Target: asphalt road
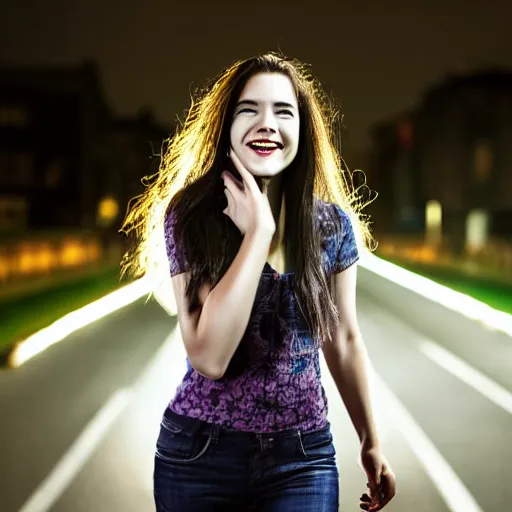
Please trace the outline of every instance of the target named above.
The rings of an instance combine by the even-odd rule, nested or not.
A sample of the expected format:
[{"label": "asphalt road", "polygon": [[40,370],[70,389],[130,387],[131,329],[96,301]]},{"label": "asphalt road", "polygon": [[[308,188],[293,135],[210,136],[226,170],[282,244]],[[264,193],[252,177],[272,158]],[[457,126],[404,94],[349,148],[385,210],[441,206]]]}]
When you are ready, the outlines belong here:
[{"label": "asphalt road", "polygon": [[[139,512],[153,510],[152,481],[153,450],[162,413],[185,369],[185,353],[174,322],[155,302],[141,300],[77,332],[14,371],[0,370],[0,511],[5,512],[42,512],[38,503],[53,503],[47,510],[55,512]],[[510,403],[512,388],[512,339],[436,306],[362,269],[358,301],[360,323],[375,371],[372,381],[377,418],[385,452],[398,478],[398,495],[386,509],[391,512],[498,511],[512,510],[512,409]],[[358,496],[365,491],[365,478],[357,463],[358,447],[356,436],[325,365],[322,366],[340,472],[341,511],[358,511]]]}]

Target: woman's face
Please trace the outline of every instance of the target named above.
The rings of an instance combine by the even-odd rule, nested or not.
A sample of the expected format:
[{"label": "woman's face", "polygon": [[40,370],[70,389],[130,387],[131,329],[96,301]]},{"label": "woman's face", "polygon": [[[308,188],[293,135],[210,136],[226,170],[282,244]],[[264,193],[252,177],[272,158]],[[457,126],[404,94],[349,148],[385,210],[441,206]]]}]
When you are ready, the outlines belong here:
[{"label": "woman's face", "polygon": [[265,177],[271,177],[278,174],[291,164],[298,151],[300,122],[297,98],[291,81],[287,76],[277,73],[260,73],[251,77],[246,84],[235,107],[230,133],[231,146],[247,170],[256,176]]}]

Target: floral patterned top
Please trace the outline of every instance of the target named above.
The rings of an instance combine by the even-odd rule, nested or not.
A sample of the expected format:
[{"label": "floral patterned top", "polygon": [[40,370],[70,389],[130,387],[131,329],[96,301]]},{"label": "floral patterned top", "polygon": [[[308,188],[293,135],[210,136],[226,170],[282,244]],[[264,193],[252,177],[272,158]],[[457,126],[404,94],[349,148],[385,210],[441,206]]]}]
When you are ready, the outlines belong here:
[{"label": "floral patterned top", "polygon": [[[293,273],[277,273],[267,262],[261,275],[253,307],[247,328],[239,347],[245,347],[246,361],[243,371],[234,376],[226,375],[217,380],[208,379],[195,371],[187,360],[188,369],[169,406],[176,413],[220,425],[226,428],[243,431],[265,433],[296,429],[306,432],[316,430],[325,426],[327,421],[327,401],[321,381],[318,344],[314,343],[311,333],[298,306],[291,284]],[[356,262],[359,257],[350,217],[335,204],[317,201],[317,219],[322,238],[322,263],[328,276],[341,272]],[[175,219],[171,211],[165,220],[165,236],[171,276],[187,271],[188,267],[185,256],[174,234]]]}]

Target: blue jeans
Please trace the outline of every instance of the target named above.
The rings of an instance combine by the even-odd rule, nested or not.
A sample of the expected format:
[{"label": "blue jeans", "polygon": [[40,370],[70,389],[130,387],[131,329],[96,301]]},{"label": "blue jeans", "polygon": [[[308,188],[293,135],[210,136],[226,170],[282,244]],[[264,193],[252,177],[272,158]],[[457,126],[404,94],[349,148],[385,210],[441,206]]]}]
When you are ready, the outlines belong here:
[{"label": "blue jeans", "polygon": [[155,456],[154,481],[154,495],[157,512],[224,512],[228,511],[277,512],[338,512],[339,503],[339,477],[329,424],[323,429],[308,433],[292,430],[277,433],[259,434],[228,430],[202,421],[176,414],[167,409],[162,420]]}]

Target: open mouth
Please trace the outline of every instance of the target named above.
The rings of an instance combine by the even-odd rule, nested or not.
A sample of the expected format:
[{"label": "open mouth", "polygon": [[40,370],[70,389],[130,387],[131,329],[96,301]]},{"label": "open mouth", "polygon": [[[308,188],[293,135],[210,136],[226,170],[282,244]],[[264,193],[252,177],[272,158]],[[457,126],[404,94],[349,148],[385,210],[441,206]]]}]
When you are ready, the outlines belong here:
[{"label": "open mouth", "polygon": [[247,144],[251,149],[261,156],[267,156],[273,153],[277,150],[282,150],[284,145],[276,141],[264,140],[258,140],[256,141],[252,141]]}]

